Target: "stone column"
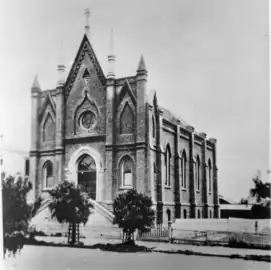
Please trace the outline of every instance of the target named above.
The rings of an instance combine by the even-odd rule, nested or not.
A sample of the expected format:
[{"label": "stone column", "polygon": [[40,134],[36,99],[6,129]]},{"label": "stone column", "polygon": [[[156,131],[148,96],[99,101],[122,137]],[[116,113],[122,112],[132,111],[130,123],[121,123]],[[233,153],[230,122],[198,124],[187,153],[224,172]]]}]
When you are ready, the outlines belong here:
[{"label": "stone column", "polygon": [[[157,200],[156,193],[156,185],[155,181],[156,177],[156,172],[154,172],[154,164],[156,164],[156,154],[154,151],[155,148],[156,150],[156,145],[154,142],[154,140],[152,134],[152,128],[149,127],[148,133],[148,152],[147,150],[148,164],[149,168],[147,171],[148,176],[149,180],[148,182],[149,188],[149,192],[153,202],[155,205]],[[153,109],[151,105],[149,105],[148,109],[148,117],[149,123],[152,123],[152,122],[153,112],[152,114]],[[155,135],[155,141],[156,139],[157,135],[156,137]],[[148,125],[150,126],[152,124]]]},{"label": "stone column", "polygon": [[202,171],[203,175],[202,179],[203,189],[203,207],[204,205],[203,212],[203,218],[208,218],[208,187],[207,170],[207,165],[208,167],[206,160],[206,134],[204,133],[200,133],[200,135],[203,139],[202,150]]},{"label": "stone column", "polygon": [[38,174],[38,160],[39,162],[38,153],[35,151],[31,151],[30,154],[30,175],[29,175],[31,183],[32,183],[33,187],[31,191],[30,190],[29,200],[33,202],[39,195],[39,191]]},{"label": "stone column", "polygon": [[179,147],[180,130],[179,126],[181,122],[179,121],[181,120],[177,120],[176,130],[175,145],[175,184],[175,188],[174,192],[175,194],[175,218],[177,218],[179,219],[181,215],[180,214],[180,201],[181,203],[180,194],[180,170],[179,166],[180,162]]},{"label": "stone column", "polygon": [[116,138],[115,133],[116,133],[114,120],[115,118],[115,81],[114,76],[110,76],[107,80],[106,89],[106,136],[105,159],[105,174],[104,181],[106,189],[105,188],[104,200],[108,201],[112,201],[117,191],[118,185],[115,173],[115,168],[114,164],[115,164],[114,160],[116,159],[115,153],[115,149],[114,147]]},{"label": "stone column", "polygon": [[38,173],[39,151],[39,142],[40,138],[39,123],[39,115],[40,99],[41,89],[38,80],[37,75],[34,80],[34,82],[31,89],[31,141],[30,162],[30,180],[32,183],[33,187],[31,196],[28,197],[33,201],[38,197],[39,193]]},{"label": "stone column", "polygon": [[194,171],[194,131],[194,127],[190,126],[186,128],[190,131],[189,151],[189,169],[190,193],[190,218],[196,218],[196,209],[195,194],[195,190]]},{"label": "stone column", "polygon": [[146,101],[147,81],[147,71],[145,63],[143,56],[142,56],[139,63],[136,76],[136,86],[137,84],[136,97],[137,102],[136,109],[136,143],[139,148],[140,145],[140,148],[136,150],[136,187],[139,192],[146,193],[147,189],[148,176],[147,171],[146,165],[147,161],[147,135],[148,129],[147,125],[148,123],[147,114],[147,110],[148,110]]},{"label": "stone column", "polygon": [[157,120],[159,120],[155,123],[158,125],[157,130],[157,152],[156,156],[157,172],[157,181],[156,185],[157,195],[157,223],[162,225],[163,221],[163,179],[162,172],[163,174],[162,165],[163,167],[162,159],[164,156],[162,152],[161,146],[162,126],[163,112],[162,110],[158,110],[157,115]]},{"label": "stone column", "polygon": [[56,134],[55,140],[56,144],[55,145],[55,159],[56,163],[54,167],[56,166],[54,184],[56,185],[60,183],[60,182],[64,180],[64,146],[63,142],[64,132],[64,86],[58,86],[56,90],[56,131],[55,136]]},{"label": "stone column", "polygon": [[213,145],[213,164],[214,162],[213,171],[213,188],[214,212],[214,218],[220,218],[220,211],[219,202],[218,185],[218,171],[216,154],[217,140],[213,138],[210,138],[209,140]]}]

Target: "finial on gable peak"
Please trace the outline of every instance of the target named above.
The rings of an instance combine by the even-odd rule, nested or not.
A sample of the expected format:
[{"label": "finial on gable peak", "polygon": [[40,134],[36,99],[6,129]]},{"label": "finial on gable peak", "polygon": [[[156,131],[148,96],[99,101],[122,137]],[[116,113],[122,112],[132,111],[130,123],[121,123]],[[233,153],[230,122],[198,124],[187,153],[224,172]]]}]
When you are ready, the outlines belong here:
[{"label": "finial on gable peak", "polygon": [[85,24],[85,34],[86,34],[88,38],[90,38],[89,33],[90,32],[90,28],[89,19],[91,14],[89,8],[85,9],[85,14],[84,12],[85,16],[85,21],[86,19]]},{"label": "finial on gable peak", "polygon": [[40,86],[38,79],[38,75],[35,75],[35,77],[32,85],[32,89],[41,89]]},{"label": "finial on gable peak", "polygon": [[137,70],[137,72],[142,71],[147,71],[146,65],[145,62],[143,55],[141,55],[141,56]]}]

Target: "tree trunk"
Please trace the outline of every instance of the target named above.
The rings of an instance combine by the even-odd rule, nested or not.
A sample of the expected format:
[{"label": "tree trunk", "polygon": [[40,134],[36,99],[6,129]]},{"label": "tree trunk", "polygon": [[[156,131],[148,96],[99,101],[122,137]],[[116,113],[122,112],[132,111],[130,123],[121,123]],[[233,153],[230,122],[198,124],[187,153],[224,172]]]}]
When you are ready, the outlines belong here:
[{"label": "tree trunk", "polygon": [[130,231],[132,230],[127,230],[126,232],[125,243],[130,245],[134,245],[135,244],[134,239],[134,232]]},{"label": "tree trunk", "polygon": [[77,229],[76,231],[78,224],[69,224],[68,239],[68,243],[73,244],[75,244],[78,240],[79,242],[79,227],[78,230],[78,238],[77,235]]},{"label": "tree trunk", "polygon": [[76,242],[76,224],[72,224],[72,244],[75,244]]}]

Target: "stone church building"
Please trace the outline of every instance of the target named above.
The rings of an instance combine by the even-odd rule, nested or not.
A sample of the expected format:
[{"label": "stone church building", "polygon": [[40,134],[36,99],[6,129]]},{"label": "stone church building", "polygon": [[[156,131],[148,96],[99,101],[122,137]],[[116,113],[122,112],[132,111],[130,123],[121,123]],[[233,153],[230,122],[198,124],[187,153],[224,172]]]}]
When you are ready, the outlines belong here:
[{"label": "stone church building", "polygon": [[114,71],[115,56],[113,50],[113,42],[111,52],[108,58],[109,68],[106,77],[98,61],[88,37],[89,27],[87,23],[85,33],[69,74],[65,75],[65,65],[58,65],[58,79],[56,89],[42,90],[36,76],[31,91],[32,108],[31,131],[30,178],[34,186],[35,196],[43,194],[55,185],[65,179],[82,185],[93,200],[110,209],[116,196],[120,193],[132,188],[151,196],[156,212],[158,223],[166,222],[180,218],[219,218],[218,184],[216,156],[216,139],[207,138],[206,134],[196,132],[194,128],[159,105],[159,97],[154,93],[150,94],[148,90],[148,71],[142,55],[135,74],[127,77],[117,78]]}]

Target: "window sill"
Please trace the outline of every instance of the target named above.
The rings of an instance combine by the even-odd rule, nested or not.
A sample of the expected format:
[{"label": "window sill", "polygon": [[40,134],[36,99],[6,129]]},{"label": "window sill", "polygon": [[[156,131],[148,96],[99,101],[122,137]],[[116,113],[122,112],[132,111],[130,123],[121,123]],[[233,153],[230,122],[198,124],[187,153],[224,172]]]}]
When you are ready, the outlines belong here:
[{"label": "window sill", "polygon": [[121,133],[120,136],[128,136],[135,135],[133,133]]},{"label": "window sill", "polygon": [[196,193],[200,193],[200,190],[196,190]]},{"label": "window sill", "polygon": [[43,187],[42,192],[47,192],[52,190],[54,188],[44,188]]},{"label": "window sill", "polygon": [[208,192],[209,195],[212,195],[212,192]]},{"label": "window sill", "polygon": [[122,190],[128,190],[133,189],[133,186],[120,186],[119,189]]},{"label": "window sill", "polygon": [[187,191],[187,188],[182,187],[181,190],[183,191]]},{"label": "window sill", "polygon": [[167,185],[165,185],[165,189],[171,189],[171,186]]}]

